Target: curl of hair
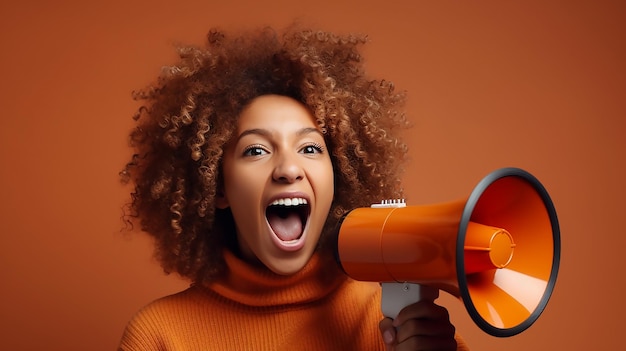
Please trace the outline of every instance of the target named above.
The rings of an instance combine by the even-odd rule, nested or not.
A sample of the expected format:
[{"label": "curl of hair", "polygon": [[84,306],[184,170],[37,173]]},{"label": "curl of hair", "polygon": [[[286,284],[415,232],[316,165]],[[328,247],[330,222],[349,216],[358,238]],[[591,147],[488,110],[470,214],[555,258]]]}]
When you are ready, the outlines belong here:
[{"label": "curl of hair", "polygon": [[137,124],[129,136],[134,153],[121,173],[122,181],[135,184],[126,215],[130,221],[138,221],[141,229],[154,237],[157,257],[166,272],[176,272],[198,283],[210,281],[224,271],[222,252],[224,246],[234,244],[233,219],[229,211],[216,209],[214,203],[221,185],[220,167],[223,147],[230,139],[241,111],[253,98],[267,94],[285,95],[300,101],[309,108],[325,138],[334,169],[335,196],[320,244],[320,250],[326,252],[324,243],[343,214],[355,207],[367,206],[382,199],[401,197],[400,176],[407,149],[398,133],[408,125],[403,111],[405,96],[388,81],[367,78],[358,48],[368,40],[362,35],[336,35],[328,32],[290,28],[281,35],[270,29],[249,32],[231,37],[217,30],[210,30],[205,47],[184,46],[177,49],[180,59],[174,66],[165,67],[155,83],[135,93],[134,98],[143,102],[134,118]]}]

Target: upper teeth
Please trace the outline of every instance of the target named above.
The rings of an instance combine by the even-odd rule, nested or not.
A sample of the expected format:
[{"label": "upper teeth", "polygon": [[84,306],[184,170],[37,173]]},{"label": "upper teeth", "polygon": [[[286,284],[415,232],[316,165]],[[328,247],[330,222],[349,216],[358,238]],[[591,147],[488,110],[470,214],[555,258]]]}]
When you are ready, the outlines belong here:
[{"label": "upper teeth", "polygon": [[270,205],[271,205],[294,206],[307,204],[308,203],[306,199],[302,198],[284,198],[282,199],[278,199],[271,203]]}]

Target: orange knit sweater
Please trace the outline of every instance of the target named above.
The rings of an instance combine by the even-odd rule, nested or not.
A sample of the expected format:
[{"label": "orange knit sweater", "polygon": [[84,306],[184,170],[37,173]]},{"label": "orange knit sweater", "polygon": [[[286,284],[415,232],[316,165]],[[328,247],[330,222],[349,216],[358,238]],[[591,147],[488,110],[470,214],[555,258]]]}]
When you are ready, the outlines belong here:
[{"label": "orange knit sweater", "polygon": [[[380,310],[380,288],[378,284],[354,281],[328,267],[333,265],[324,264],[318,255],[314,256],[303,270],[292,276],[278,276],[264,269],[248,265],[226,251],[225,258],[230,271],[225,278],[205,287],[195,285],[184,291],[155,301],[138,312],[127,326],[118,350],[153,351],[220,350],[385,350],[378,328],[378,323],[382,317]],[[468,350],[462,341],[457,338],[460,350]]]}]

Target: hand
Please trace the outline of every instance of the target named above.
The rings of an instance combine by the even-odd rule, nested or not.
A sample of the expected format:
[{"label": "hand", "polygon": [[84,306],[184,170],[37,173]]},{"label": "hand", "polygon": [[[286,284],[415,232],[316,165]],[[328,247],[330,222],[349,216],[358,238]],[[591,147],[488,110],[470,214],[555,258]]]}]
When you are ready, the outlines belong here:
[{"label": "hand", "polygon": [[457,345],[455,339],[455,327],[450,323],[448,311],[443,307],[436,305],[433,301],[423,300],[410,305],[401,310],[395,320],[389,318],[385,318],[378,324],[386,346],[386,351],[444,350],[457,351]]}]

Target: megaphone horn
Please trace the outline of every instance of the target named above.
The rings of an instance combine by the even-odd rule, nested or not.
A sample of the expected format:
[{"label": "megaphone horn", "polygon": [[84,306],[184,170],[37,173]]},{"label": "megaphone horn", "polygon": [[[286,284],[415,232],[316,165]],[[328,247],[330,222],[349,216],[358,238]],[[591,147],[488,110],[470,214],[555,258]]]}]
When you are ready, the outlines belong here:
[{"label": "megaphone horn", "polygon": [[474,322],[484,331],[494,336],[505,337],[520,333],[533,324],[543,311],[554,289],[560,260],[560,233],[555,208],[546,190],[534,176],[520,168],[504,168],[490,173],[478,183],[467,200],[424,206],[408,206],[402,201],[389,201],[366,208],[358,208],[351,211],[342,219],[337,235],[336,258],[346,274],[356,280],[382,282],[383,315],[394,318],[403,307],[424,298],[433,299],[438,297],[439,290],[444,290],[461,299]]}]

